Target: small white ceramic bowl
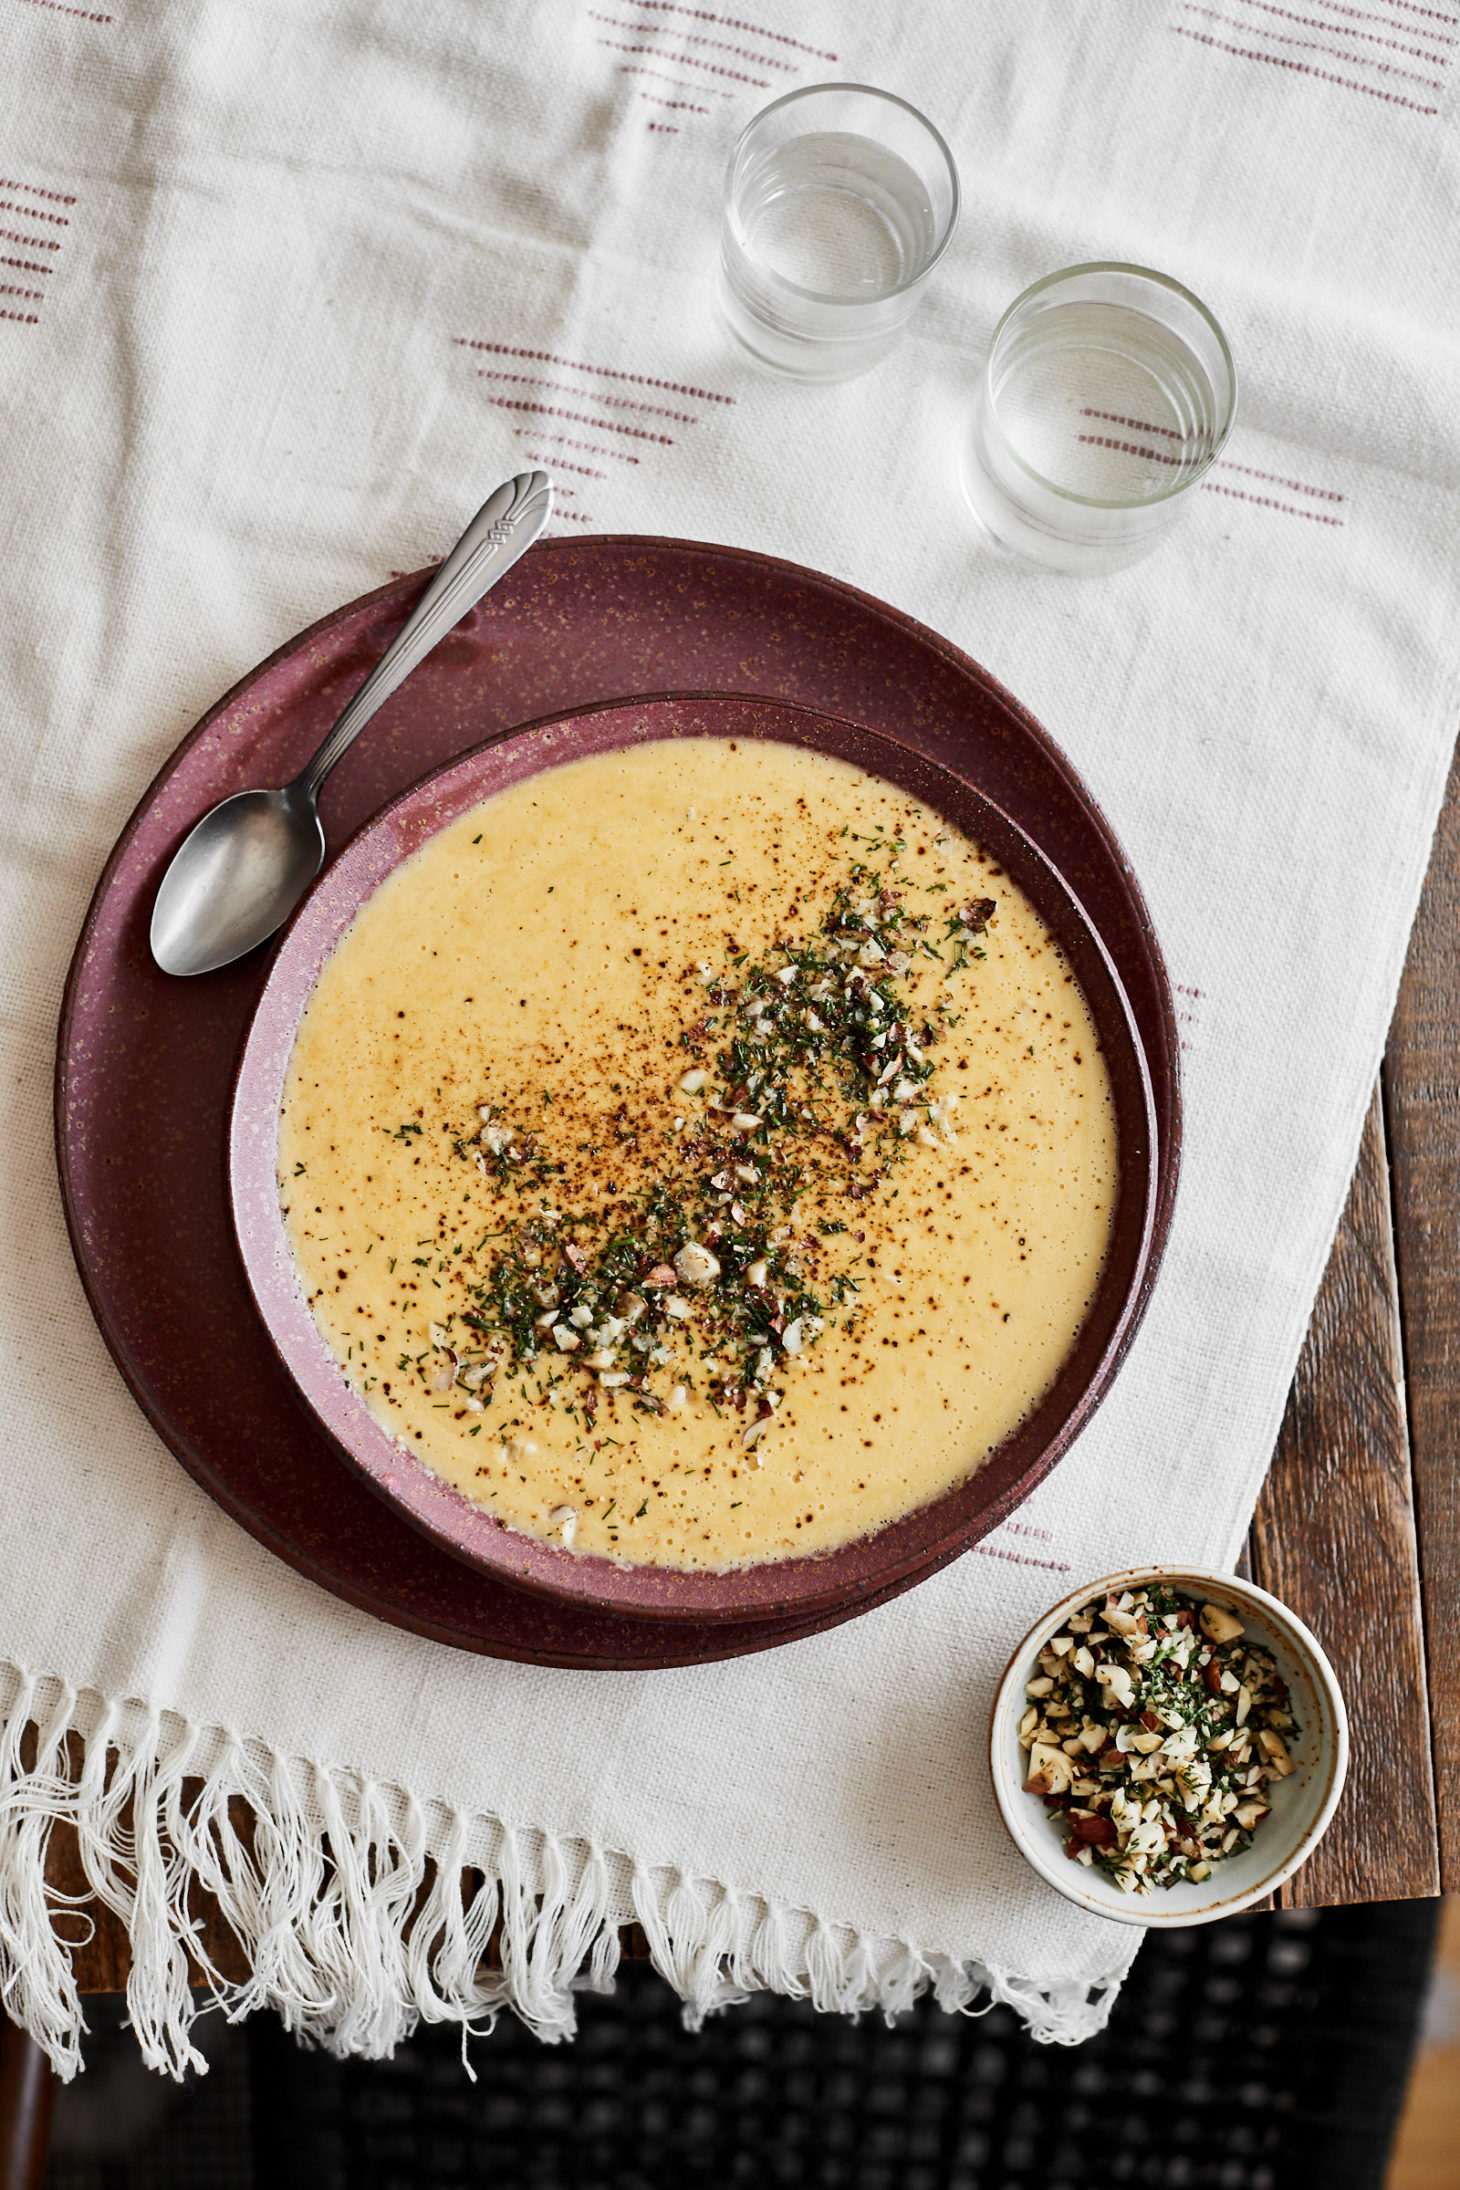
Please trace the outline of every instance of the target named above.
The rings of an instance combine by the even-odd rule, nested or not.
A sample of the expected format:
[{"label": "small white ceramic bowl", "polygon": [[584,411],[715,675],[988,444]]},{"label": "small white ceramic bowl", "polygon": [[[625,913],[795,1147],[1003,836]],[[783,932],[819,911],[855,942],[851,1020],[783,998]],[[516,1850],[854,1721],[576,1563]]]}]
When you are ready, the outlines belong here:
[{"label": "small white ceramic bowl", "polygon": [[[995,1793],[1004,1822],[1020,1851],[1045,1880],[1076,1905],[1116,1920],[1148,1927],[1191,1926],[1227,1917],[1270,1895],[1302,1865],[1326,1831],[1342,1791],[1348,1763],[1348,1731],[1345,1707],[1332,1667],[1307,1626],[1268,1593],[1235,1576],[1173,1566],[1136,1568],[1093,1580],[1067,1596],[1030,1630],[1011,1657],[995,1701],[991,1723],[991,1764]],[[1065,1855],[1065,1838],[1040,1798],[1022,1791],[1028,1763],[1016,1737],[1028,1680],[1036,1676],[1038,1653],[1072,1613],[1093,1600],[1158,1583],[1235,1613],[1255,1642],[1271,1651],[1291,1692],[1292,1712],[1302,1732],[1288,1742],[1295,1770],[1270,1788],[1271,1810],[1246,1850],[1213,1864],[1210,1876],[1197,1884],[1186,1880],[1142,1894],[1126,1894],[1099,1868],[1073,1862]]]}]

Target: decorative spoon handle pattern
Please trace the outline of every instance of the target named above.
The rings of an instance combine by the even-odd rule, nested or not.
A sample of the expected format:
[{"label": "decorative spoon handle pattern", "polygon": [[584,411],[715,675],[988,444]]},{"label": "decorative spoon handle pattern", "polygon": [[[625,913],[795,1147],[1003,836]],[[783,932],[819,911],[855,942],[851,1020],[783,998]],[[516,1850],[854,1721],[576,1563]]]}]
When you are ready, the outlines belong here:
[{"label": "decorative spoon handle pattern", "polygon": [[482,507],[437,572],[406,625],[346,707],[297,781],[312,796],[361,730],[447,631],[496,583],[538,537],[552,512],[553,490],[547,473],[537,470],[520,474],[500,486]]}]

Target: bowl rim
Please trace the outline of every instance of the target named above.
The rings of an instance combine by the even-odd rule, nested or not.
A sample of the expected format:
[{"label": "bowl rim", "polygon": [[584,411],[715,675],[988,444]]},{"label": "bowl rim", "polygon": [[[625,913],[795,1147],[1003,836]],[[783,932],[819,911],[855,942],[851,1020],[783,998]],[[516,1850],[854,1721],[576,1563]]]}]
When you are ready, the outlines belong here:
[{"label": "bowl rim", "polygon": [[[1063,1455],[1103,1399],[1147,1305],[1159,1176],[1157,1124],[1147,1059],[1119,973],[1074,889],[1033,839],[986,792],[892,735],[800,703],[746,694],[675,692],[631,696],[558,711],[491,737],[425,774],[372,815],[334,856],[285,929],[239,1050],[226,1137],[229,1203],[245,1275],[269,1338],[301,1396],[345,1460],[403,1517],[457,1557],[525,1590],[606,1610],[671,1620],[800,1619],[819,1609],[851,1607],[921,1581],[1001,1523]],[[1053,928],[1088,997],[1091,977],[1107,990],[1107,1008],[1124,1044],[1127,1113],[1139,1111],[1141,1128],[1124,1151],[1139,1185],[1123,1180],[1111,1250],[1124,1227],[1129,1268],[1117,1309],[1089,1318],[1050,1391],[978,1469],[914,1512],[832,1551],[720,1571],[662,1568],[578,1554],[509,1528],[397,1445],[342,1377],[302,1300],[279,1213],[273,1153],[278,1102],[298,1022],[319,973],[358,909],[391,872],[458,814],[517,780],[582,756],[685,735],[776,735],[753,725],[770,721],[787,741],[842,754],[952,815],[971,808],[986,820],[995,850]],[[1011,1472],[1009,1460],[1053,1403],[1062,1416]],[[956,1503],[983,1476],[994,1486],[970,1517]],[[1064,1388],[1074,1364],[1099,1338],[1073,1399]],[[1038,900],[1041,889],[1058,899],[1070,935]],[[667,708],[675,728],[643,727]],[[267,1163],[260,1159],[261,1132],[272,1117]]]},{"label": "bowl rim", "polygon": [[[1122,1569],[1096,1578],[1068,1593],[1031,1625],[1009,1656],[989,1712],[989,1765],[996,1802],[1009,1837],[1032,1868],[1063,1897],[1092,1914],[1143,1928],[1185,1928],[1221,1920],[1269,1897],[1299,1869],[1327,1833],[1345,1787],[1350,1755],[1348,1715],[1336,1673],[1320,1642],[1297,1613],[1259,1585],[1233,1572],[1172,1561]],[[1327,1784],[1317,1812],[1285,1857],[1251,1887],[1198,1905],[1162,1908],[1155,1893],[1107,1900],[1079,1888],[1061,1843],[1046,1831],[1042,1839],[1034,1829],[1047,1827],[1046,1814],[1007,1769],[1003,1736],[1015,1703],[1024,1708],[1023,1690],[1029,1658],[1071,1613],[1098,1595],[1147,1586],[1156,1581],[1176,1588],[1199,1584],[1221,1603],[1221,1593],[1249,1601],[1305,1664],[1328,1714],[1325,1736],[1310,1774],[1327,1774]]]}]

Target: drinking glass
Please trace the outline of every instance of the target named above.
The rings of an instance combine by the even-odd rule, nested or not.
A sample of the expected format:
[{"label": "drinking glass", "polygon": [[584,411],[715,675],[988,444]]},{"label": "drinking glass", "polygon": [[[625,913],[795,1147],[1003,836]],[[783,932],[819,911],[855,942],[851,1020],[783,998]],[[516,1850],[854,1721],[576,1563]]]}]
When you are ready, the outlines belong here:
[{"label": "drinking glass", "polygon": [[998,323],[980,381],[962,454],[964,488],[977,521],[998,546],[1060,572],[1091,574],[1120,568],[1147,553],[1178,518],[1225,443],[1236,411],[1237,379],[1228,344],[1213,314],[1191,292],[1160,272],[1121,263],[1095,263],[1051,273],[1017,298]]},{"label": "drinking glass", "polygon": [[872,367],[890,349],[954,231],[959,205],[958,177],[949,148],[927,119],[898,97],[860,84],[832,84],[795,90],[765,107],[744,129],[729,159],[721,239],[718,297],[733,334],[761,363],[785,374],[816,382],[850,378]]}]

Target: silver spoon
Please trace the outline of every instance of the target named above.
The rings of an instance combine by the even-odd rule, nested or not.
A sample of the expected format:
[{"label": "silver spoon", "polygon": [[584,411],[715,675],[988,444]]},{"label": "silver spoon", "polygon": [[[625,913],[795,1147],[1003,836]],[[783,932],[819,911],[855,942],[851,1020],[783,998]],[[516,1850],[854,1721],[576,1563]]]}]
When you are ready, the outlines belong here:
[{"label": "silver spoon", "polygon": [[198,822],[175,854],[158,891],[149,932],[153,956],[164,972],[184,976],[204,973],[235,961],[267,938],[286,920],[324,864],[326,845],[317,810],[318,792],[326,776],[386,700],[444,636],[535,541],[551,513],[553,494],[549,475],[537,469],[506,481],[482,506],[436,574],[405,625],[299,775],[282,789],[246,791],[221,802]]}]

